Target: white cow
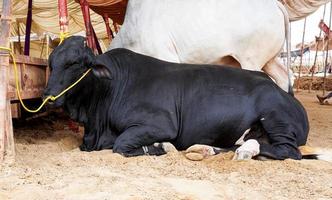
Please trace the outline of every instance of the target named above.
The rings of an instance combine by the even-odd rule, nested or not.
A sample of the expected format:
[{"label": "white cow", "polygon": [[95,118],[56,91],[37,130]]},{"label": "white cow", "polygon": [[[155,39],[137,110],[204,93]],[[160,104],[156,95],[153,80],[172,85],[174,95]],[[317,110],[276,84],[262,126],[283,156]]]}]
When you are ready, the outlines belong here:
[{"label": "white cow", "polygon": [[288,74],[286,68],[279,63],[276,58],[283,46],[288,25],[288,16],[286,11],[280,8],[281,4],[275,0],[264,1],[260,0],[141,0],[130,0],[128,4],[124,23],[120,31],[116,36],[111,45],[110,49],[119,48],[126,48],[147,55],[168,61],[180,63],[199,63],[224,64],[241,67],[250,70],[264,71],[274,79],[278,85],[286,91],[288,91]]}]

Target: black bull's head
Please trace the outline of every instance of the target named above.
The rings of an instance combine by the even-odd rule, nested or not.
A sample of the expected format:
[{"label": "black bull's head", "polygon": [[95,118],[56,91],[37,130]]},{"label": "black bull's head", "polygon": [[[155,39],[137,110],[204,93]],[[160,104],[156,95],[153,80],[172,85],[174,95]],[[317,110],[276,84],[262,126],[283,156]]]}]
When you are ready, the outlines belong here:
[{"label": "black bull's head", "polygon": [[[100,64],[96,65],[96,57],[90,48],[86,46],[85,38],[80,36],[72,36],[65,40],[50,54],[49,59],[49,64],[51,71],[49,79],[46,87],[44,91],[44,98],[51,95],[56,96],[73,83],[81,77],[84,72],[91,68],[94,75],[98,77],[105,77],[110,76],[110,73],[105,66],[101,65]],[[63,95],[56,100],[55,99],[54,106],[57,107],[62,106],[66,99],[66,97],[72,93],[70,90],[69,92]]]}]

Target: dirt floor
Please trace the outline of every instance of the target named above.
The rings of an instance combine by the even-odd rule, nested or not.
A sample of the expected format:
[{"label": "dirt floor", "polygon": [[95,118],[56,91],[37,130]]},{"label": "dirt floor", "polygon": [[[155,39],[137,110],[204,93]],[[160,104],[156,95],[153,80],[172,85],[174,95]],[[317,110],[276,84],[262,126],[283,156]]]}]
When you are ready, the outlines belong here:
[{"label": "dirt floor", "polygon": [[[189,200],[202,199],[206,200],[227,199],[318,199],[332,199],[332,163],[324,161],[308,160],[296,161],[292,160],[278,161],[231,161],[232,153],[228,153],[212,157],[202,161],[188,161],[181,152],[174,152],[167,155],[156,157],[149,157],[145,156],[130,158],[123,157],[108,150],[88,153],[79,151],[78,147],[82,135],[71,131],[60,121],[49,118],[33,120],[28,123],[16,124],[15,130],[16,148],[16,162],[9,166],[3,165],[0,170],[0,199],[53,199],[70,199],[74,200],[83,199],[110,199],[119,200],[126,199],[131,200],[152,199]],[[332,105],[319,105],[315,97],[315,93],[300,92],[296,95],[306,107],[310,119],[311,129],[308,144],[317,147],[332,148]]]}]

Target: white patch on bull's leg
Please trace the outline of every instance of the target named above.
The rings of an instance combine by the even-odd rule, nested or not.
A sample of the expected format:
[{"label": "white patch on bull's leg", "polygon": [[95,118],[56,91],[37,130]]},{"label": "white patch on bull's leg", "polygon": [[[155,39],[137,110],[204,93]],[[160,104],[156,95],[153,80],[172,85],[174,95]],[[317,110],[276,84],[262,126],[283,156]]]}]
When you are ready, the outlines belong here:
[{"label": "white patch on bull's leg", "polygon": [[257,140],[251,139],[249,139],[241,146],[237,149],[236,148],[235,154],[233,158],[233,160],[248,160],[255,156],[259,154],[260,150],[259,152],[260,147],[259,142],[258,144]]},{"label": "white patch on bull's leg", "polygon": [[244,133],[235,143],[235,145],[240,145],[244,144],[245,141],[244,140],[245,136],[248,134],[251,129],[249,129],[251,128],[247,129]]},{"label": "white patch on bull's leg", "polygon": [[160,143],[156,143],[152,144],[156,147],[159,147],[157,146],[161,145],[164,151],[168,153],[169,152],[177,152],[177,150],[174,145],[169,142],[164,142]]}]

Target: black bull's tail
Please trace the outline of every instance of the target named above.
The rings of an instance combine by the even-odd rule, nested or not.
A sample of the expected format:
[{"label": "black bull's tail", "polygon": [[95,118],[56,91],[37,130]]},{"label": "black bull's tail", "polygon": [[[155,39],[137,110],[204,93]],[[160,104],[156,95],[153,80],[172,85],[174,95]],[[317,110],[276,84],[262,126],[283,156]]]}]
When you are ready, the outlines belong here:
[{"label": "black bull's tail", "polygon": [[299,149],[302,155],[302,159],[308,159],[323,160],[327,161],[332,162],[332,149],[318,148],[307,146],[300,146]]}]

